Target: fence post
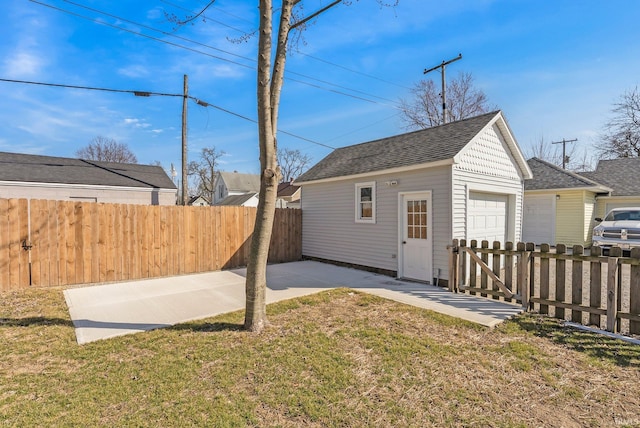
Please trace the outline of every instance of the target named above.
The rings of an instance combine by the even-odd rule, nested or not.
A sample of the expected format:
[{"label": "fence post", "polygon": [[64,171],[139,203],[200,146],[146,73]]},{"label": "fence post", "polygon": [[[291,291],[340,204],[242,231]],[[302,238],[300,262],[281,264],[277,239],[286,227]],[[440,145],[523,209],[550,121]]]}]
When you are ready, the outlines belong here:
[{"label": "fence post", "polygon": [[[600,308],[601,306],[602,283],[601,276],[601,260],[592,260],[590,264],[590,287],[589,306],[593,308]],[[601,316],[598,314],[589,313],[589,324],[600,327],[601,323]],[[591,249],[591,256],[601,256],[602,251],[600,247],[594,246]]]},{"label": "fence post", "polygon": [[[582,294],[583,272],[583,261],[574,259],[572,262],[572,295],[571,302],[575,305],[582,305]],[[582,311],[578,310],[572,309],[571,321],[578,323],[582,323]],[[583,254],[583,246],[579,245],[573,245],[573,256],[579,256]]]},{"label": "fence post", "polygon": [[465,285],[467,280],[467,251],[463,250],[467,247],[467,243],[466,239],[461,239],[459,247],[463,249],[458,251],[458,279],[456,283],[456,291],[459,291],[461,286]]},{"label": "fence post", "polygon": [[[517,289],[514,289],[513,284],[513,255],[507,252],[505,255],[504,270],[505,268],[504,282],[505,286],[514,294],[518,293]],[[514,248],[513,242],[505,242],[505,251],[509,252],[513,251],[513,246]],[[513,303],[514,298],[509,300]]]},{"label": "fence post", "polygon": [[[540,263],[540,291],[539,289],[540,298],[547,300],[549,299],[549,278],[550,280],[549,272],[550,262],[549,258],[545,256],[550,250],[549,244],[541,244],[540,249],[541,254]],[[541,303],[539,310],[541,314],[549,314],[549,305]]]},{"label": "fence post", "polygon": [[526,243],[527,259],[529,275],[527,279],[527,290],[529,305],[529,310],[535,310],[534,303],[530,299],[536,295],[536,288],[535,286],[536,282],[535,257],[531,253],[535,251],[535,244],[531,242]]},{"label": "fence post", "polygon": [[523,310],[529,311],[529,306],[530,290],[528,276],[529,269],[528,265],[529,259],[529,255],[526,249],[526,244],[520,241],[517,245],[517,288],[521,296]]},{"label": "fence post", "polygon": [[618,257],[621,256],[621,248],[615,247],[610,249],[608,261],[607,284],[607,330],[614,333],[618,331],[617,315],[618,289],[617,283]]},{"label": "fence post", "polygon": [[[630,299],[629,313],[636,315],[640,314],[640,265],[632,265],[630,267],[630,276],[629,293]],[[629,321],[629,334],[636,334],[640,333],[640,322],[632,320]],[[640,259],[640,248],[635,248],[631,250],[631,258],[636,260]]]},{"label": "fence post", "polygon": [[457,286],[458,254],[458,240],[453,238],[452,244],[449,248],[450,257],[449,262],[449,274],[448,289],[452,292],[456,292]]}]

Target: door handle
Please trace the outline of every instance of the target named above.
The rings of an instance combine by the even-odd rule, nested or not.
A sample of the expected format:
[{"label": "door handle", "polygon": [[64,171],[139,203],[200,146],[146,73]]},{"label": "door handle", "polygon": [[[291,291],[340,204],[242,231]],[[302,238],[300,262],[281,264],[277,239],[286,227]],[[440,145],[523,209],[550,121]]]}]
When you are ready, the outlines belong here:
[{"label": "door handle", "polygon": [[404,244],[406,244],[406,241],[401,242]]}]

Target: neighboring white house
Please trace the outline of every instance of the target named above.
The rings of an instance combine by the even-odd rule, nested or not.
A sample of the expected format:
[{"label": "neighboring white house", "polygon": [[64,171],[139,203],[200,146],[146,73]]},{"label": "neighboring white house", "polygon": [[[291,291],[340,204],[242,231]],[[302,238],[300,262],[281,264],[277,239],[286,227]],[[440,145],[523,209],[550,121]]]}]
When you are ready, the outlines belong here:
[{"label": "neighboring white house", "polygon": [[303,240],[303,256],[348,264],[397,276],[429,282],[448,279],[448,245],[456,238],[496,241],[519,241],[521,233],[524,179],[531,178],[531,171],[502,113],[498,111],[436,127],[337,149],[296,180],[302,188]]},{"label": "neighboring white house", "polygon": [[177,187],[160,166],[114,163],[68,158],[0,152],[0,198],[15,198],[82,201],[133,204],[158,205],[176,205]]},{"label": "neighboring white house", "polygon": [[276,200],[277,207],[286,208],[300,208],[300,198],[301,190],[299,185],[293,184],[293,180],[289,182],[283,182],[278,185],[277,198],[277,202]]},{"label": "neighboring white house", "polygon": [[187,205],[192,206],[207,206],[211,205],[208,200],[204,197],[200,195],[196,195],[198,196],[193,196],[188,199]]},{"label": "neighboring white house", "polygon": [[257,207],[258,203],[258,193],[251,192],[243,194],[226,196],[226,198],[219,202],[215,205],[222,206],[238,206],[253,207]]},{"label": "neighboring white house", "polygon": [[229,196],[250,194],[253,193],[258,193],[260,189],[260,179],[259,175],[253,174],[247,174],[235,172],[230,172],[218,171],[214,180],[214,189],[215,189],[213,201],[213,205],[220,205],[220,202]]}]

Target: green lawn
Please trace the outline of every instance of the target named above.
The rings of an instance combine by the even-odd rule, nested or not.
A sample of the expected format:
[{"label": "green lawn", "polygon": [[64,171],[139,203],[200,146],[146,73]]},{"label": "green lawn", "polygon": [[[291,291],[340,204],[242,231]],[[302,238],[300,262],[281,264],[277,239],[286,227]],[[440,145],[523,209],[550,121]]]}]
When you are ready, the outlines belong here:
[{"label": "green lawn", "polygon": [[640,347],[600,336],[565,329],[552,319],[527,315],[490,330],[449,317],[344,289],[271,305],[268,309],[271,326],[258,337],[240,330],[244,316],[240,312],[164,329],[77,346],[61,290],[37,290],[0,294],[0,427],[9,426],[160,426],[167,427],[318,426],[361,427],[434,426],[640,426]]}]

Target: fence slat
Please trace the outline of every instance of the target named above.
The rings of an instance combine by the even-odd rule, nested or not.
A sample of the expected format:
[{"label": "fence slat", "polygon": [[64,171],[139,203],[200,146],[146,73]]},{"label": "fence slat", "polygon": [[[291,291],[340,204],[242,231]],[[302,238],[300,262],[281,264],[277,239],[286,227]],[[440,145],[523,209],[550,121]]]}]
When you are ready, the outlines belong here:
[{"label": "fence slat", "polygon": [[[549,253],[550,249],[549,244],[541,244],[540,248],[540,252],[544,254],[540,257],[540,286],[539,295],[541,299],[549,300],[549,296],[550,262],[549,258],[544,257],[545,253]],[[545,304],[540,304],[539,310],[541,314],[549,314],[549,306]]]},{"label": "fence slat", "polygon": [[[572,303],[578,305],[582,305],[583,270],[583,262],[580,260],[574,260],[572,263]],[[578,310],[572,310],[571,321],[578,323],[582,323],[582,312]],[[573,255],[582,255],[584,251],[582,246],[576,244],[573,248]]]},{"label": "fence slat", "polygon": [[[556,279],[555,290],[556,300],[563,302],[567,302],[566,295],[566,260],[562,259],[556,259]],[[565,319],[565,309],[562,307],[555,307],[555,317],[561,319]],[[566,254],[566,244],[556,244],[556,254]]]},{"label": "fence slat", "polygon": [[618,290],[616,278],[617,278],[618,263],[618,259],[614,257],[610,257],[608,260],[607,285],[607,330],[614,333],[618,331],[617,326],[617,290]]},{"label": "fence slat", "polygon": [[[601,306],[602,285],[601,276],[602,278],[601,263],[598,261],[592,261],[590,264],[590,283],[589,306],[593,308],[600,308]],[[599,314],[589,313],[589,324],[600,327],[601,322],[601,318]],[[593,247],[591,250],[591,256],[601,256],[601,247]]]}]

